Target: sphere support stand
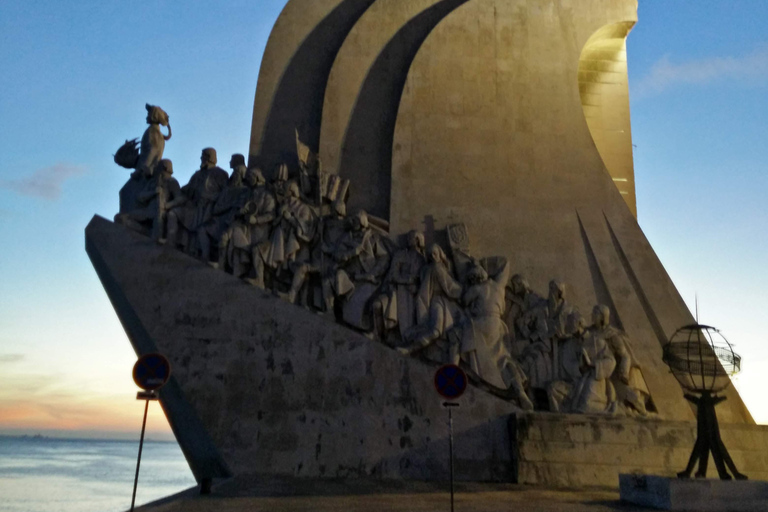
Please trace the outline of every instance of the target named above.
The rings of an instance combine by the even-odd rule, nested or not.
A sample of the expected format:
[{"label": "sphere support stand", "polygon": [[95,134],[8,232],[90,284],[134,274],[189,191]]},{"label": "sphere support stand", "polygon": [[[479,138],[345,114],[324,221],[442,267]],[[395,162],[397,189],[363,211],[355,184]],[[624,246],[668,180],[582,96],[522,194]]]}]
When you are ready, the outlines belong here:
[{"label": "sphere support stand", "polygon": [[[699,465],[695,478],[706,478],[707,469],[710,451],[721,480],[729,480],[735,478],[739,480],[748,480],[747,476],[738,471],[721,438],[715,409],[716,405],[726,400],[726,397],[717,397],[708,392],[703,392],[700,397],[689,394],[684,395],[686,399],[697,406],[697,439],[687,466],[685,470],[677,474],[678,478],[686,479],[690,477],[697,461]],[[726,465],[733,475],[729,474]]]}]

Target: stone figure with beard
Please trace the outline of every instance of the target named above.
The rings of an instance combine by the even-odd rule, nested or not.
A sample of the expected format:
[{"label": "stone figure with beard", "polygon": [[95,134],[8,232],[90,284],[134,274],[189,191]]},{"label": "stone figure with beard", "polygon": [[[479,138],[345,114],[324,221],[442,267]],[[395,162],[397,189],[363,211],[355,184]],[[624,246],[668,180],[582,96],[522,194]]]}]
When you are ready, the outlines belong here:
[{"label": "stone figure with beard", "polygon": [[227,185],[229,178],[226,172],[217,166],[217,158],[216,151],[212,148],[207,148],[202,151],[200,169],[193,174],[188,184],[182,187],[182,192],[188,200],[184,205],[171,210],[168,215],[168,238],[173,244],[177,244],[189,253],[193,254],[198,252],[195,242],[199,231],[213,216],[213,208],[221,192]]}]

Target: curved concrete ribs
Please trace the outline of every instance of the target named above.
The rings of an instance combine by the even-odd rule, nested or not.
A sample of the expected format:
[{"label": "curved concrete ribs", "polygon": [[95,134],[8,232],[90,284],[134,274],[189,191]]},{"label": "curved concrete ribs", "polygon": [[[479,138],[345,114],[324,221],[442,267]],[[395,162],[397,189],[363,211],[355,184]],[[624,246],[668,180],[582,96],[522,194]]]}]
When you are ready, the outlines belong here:
[{"label": "curved concrete ribs", "polygon": [[[257,98],[252,133],[250,161],[261,165],[268,176],[279,162],[287,161],[295,165],[295,129],[299,130],[302,138],[314,151],[318,150],[321,119],[326,85],[335,57],[351,29],[367,9],[373,4],[376,0],[334,0],[336,6],[312,28],[282,69],[275,66],[268,70],[265,81],[275,81],[276,76],[280,77],[273,94],[266,119],[259,121],[258,102],[267,98]],[[281,31],[275,30],[270,38],[270,44],[280,45],[283,38],[295,37],[297,29],[293,22],[287,21]],[[294,10],[303,24],[308,17],[304,10],[318,7],[295,1],[286,7],[281,17],[292,15]]]},{"label": "curved concrete ribs", "polygon": [[449,14],[468,0],[442,0],[423,11],[403,26],[384,48],[370,69],[361,89],[347,127],[341,150],[339,174],[351,180],[355,188],[350,199],[349,209],[365,209],[374,216],[389,220],[390,208],[392,150],[394,133],[401,97],[412,62],[425,40],[435,27]]}]

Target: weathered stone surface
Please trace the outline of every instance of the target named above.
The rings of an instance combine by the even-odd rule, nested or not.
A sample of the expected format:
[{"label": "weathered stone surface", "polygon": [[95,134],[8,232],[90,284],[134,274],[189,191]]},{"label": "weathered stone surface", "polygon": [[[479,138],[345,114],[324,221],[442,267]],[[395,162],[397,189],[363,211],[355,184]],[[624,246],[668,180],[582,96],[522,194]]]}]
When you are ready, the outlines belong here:
[{"label": "weathered stone surface", "polygon": [[[197,479],[251,473],[311,477],[351,477],[445,479],[448,475],[447,415],[432,385],[435,367],[409,358],[318,315],[285,302],[187,256],[96,216],[86,230],[86,248],[137,354],[159,351],[172,361],[173,375],[170,384],[161,391],[161,403]],[[461,400],[462,408],[454,414],[458,479],[481,481],[510,481],[512,473],[507,420],[516,407],[473,387]]]},{"label": "weathered stone surface", "polygon": [[756,512],[768,509],[768,483],[749,481],[685,480],[655,476],[622,474],[620,478],[620,493],[622,502],[663,510],[701,512]]},{"label": "weathered stone surface", "polygon": [[[617,487],[619,473],[639,473],[673,477],[686,466],[696,439],[696,424],[691,422],[678,422],[639,418],[622,418],[592,415],[520,414],[511,421],[511,432],[517,483],[574,488],[586,486],[600,486]],[[736,465],[753,480],[768,480],[768,427],[752,425],[731,425],[722,425],[722,436]]]},{"label": "weathered stone surface", "polygon": [[[524,274],[535,289],[543,289],[551,278],[567,283],[572,292],[568,301],[585,312],[597,303],[608,305],[617,326],[629,333],[661,419],[691,421],[695,416],[661,358],[661,346],[678,327],[692,323],[693,318],[640,229],[634,215],[634,194],[624,58],[624,38],[638,17],[636,0],[605,0],[537,2],[515,0],[468,2],[394,0],[374,3],[358,20],[339,50],[325,90],[319,153],[328,168],[353,181],[350,209],[362,208],[389,221],[393,235],[422,228],[428,245],[438,239],[443,228],[459,221],[467,224],[475,255],[505,255],[514,271]],[[734,389],[718,412],[723,423],[755,423]],[[600,78],[605,72],[613,77],[610,85]]]},{"label": "weathered stone surface", "polygon": [[[366,209],[395,237],[414,229],[424,230],[427,245],[441,241],[443,228],[462,222],[477,257],[502,256],[538,290],[552,278],[568,284],[570,303],[584,312],[604,303],[616,327],[626,331],[658,414],[656,419],[537,415],[508,420],[515,407],[473,388],[456,420],[459,478],[473,480],[508,480],[564,486],[615,485],[617,472],[649,469],[665,475],[682,467],[693,443],[693,413],[661,358],[661,347],[673,331],[694,321],[635,220],[624,39],[636,19],[636,0],[499,0],[290,0],[273,30],[262,65],[255,105],[250,160],[269,170],[280,162],[296,177],[296,135],[324,159],[328,169],[352,180],[351,210]],[[172,360],[176,373],[161,395],[169,419],[198,479],[256,472],[304,477],[386,477],[441,479],[447,476],[445,415],[431,389],[433,367],[395,352],[331,321],[291,305],[97,217],[87,228],[87,250],[138,354],[161,350]],[[756,426],[734,389],[718,411],[735,462],[754,479],[768,475],[765,431]]]}]

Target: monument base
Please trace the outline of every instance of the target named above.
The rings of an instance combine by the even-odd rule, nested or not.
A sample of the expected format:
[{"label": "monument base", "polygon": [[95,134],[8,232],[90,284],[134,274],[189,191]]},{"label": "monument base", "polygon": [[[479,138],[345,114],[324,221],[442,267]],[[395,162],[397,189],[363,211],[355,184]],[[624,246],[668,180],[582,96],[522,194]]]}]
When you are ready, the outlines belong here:
[{"label": "monument base", "polygon": [[[672,478],[685,467],[696,439],[696,423],[671,421],[655,418],[638,418],[597,415],[571,415],[547,413],[518,413],[512,417],[510,425],[514,483],[562,488],[605,487],[617,488],[619,474],[653,474]],[[721,424],[722,437],[737,467],[752,480],[768,481],[768,427],[759,425]],[[716,474],[714,463],[710,462],[711,474]]]},{"label": "monument base", "polygon": [[755,481],[730,481],[699,479],[681,479],[647,475],[621,474],[620,479],[620,495],[623,502],[664,510],[702,512],[710,511],[725,512],[747,512],[768,510],[768,483]]}]

